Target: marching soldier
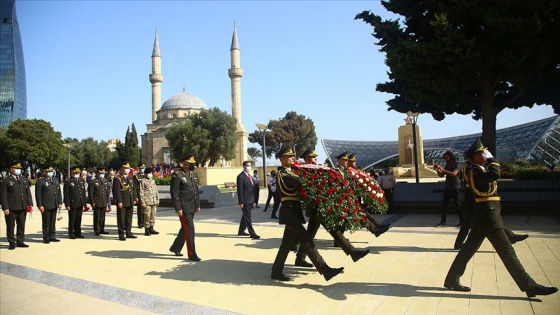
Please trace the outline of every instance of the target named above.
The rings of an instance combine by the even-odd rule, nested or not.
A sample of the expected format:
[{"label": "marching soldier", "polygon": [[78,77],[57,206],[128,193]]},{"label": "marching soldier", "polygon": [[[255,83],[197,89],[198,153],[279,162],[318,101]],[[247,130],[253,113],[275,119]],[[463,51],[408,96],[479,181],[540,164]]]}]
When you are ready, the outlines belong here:
[{"label": "marching soldier", "polygon": [[113,197],[117,206],[117,223],[119,238],[119,240],[124,241],[128,238],[138,238],[133,235],[131,231],[133,212],[133,207],[137,204],[136,186],[133,179],[129,174],[131,169],[129,162],[123,162],[120,167],[119,172],[115,177],[113,183]]},{"label": "marching soldier", "polygon": [[153,234],[156,235],[160,233],[154,230],[155,218],[157,210],[159,203],[159,195],[158,191],[157,186],[153,178],[152,170],[151,166],[144,169],[144,177],[140,180],[140,184],[139,186],[141,207],[143,208],[145,235],[149,236]]},{"label": "marching soldier", "polygon": [[59,242],[60,240],[56,238],[56,230],[55,226],[57,219],[57,213],[62,207],[63,200],[62,199],[62,194],[59,181],[54,175],[54,170],[52,166],[50,166],[43,169],[43,176],[37,180],[35,187],[35,195],[38,209],[40,210],[42,217],[42,223],[43,243],[48,244],[51,242]]},{"label": "marching soldier", "polygon": [[144,227],[144,209],[142,206],[142,202],[140,194],[140,184],[141,180],[145,177],[144,172],[146,167],[145,163],[140,163],[137,168],[137,171],[133,176],[136,187],[138,201],[137,202],[137,224],[138,228],[140,228]]},{"label": "marching soldier", "polygon": [[106,173],[106,169],[100,166],[95,172],[95,176],[90,181],[88,188],[89,201],[93,209],[93,223],[94,231],[95,235],[99,236],[101,234],[109,234],[109,232],[105,231],[105,221],[108,202],[108,189],[107,180],[105,177]]},{"label": "marching soldier", "polygon": [[[8,250],[14,250],[15,246],[25,248],[30,246],[24,243],[25,237],[25,227],[26,213],[33,206],[33,202],[29,183],[26,177],[21,175],[22,171],[21,163],[16,162],[11,164],[8,176],[4,180],[1,187],[2,193],[0,193],[2,197],[1,202],[6,222],[6,231],[9,244]],[[14,236],[14,230],[17,223],[17,229],[16,236]]]},{"label": "marching soldier", "polygon": [[72,176],[68,179],[66,181],[64,185],[64,201],[66,209],[69,211],[68,228],[68,234],[70,239],[83,238],[81,227],[82,218],[82,214],[86,205],[86,198],[85,181],[81,176],[81,168],[76,166],[71,168],[71,172]]}]

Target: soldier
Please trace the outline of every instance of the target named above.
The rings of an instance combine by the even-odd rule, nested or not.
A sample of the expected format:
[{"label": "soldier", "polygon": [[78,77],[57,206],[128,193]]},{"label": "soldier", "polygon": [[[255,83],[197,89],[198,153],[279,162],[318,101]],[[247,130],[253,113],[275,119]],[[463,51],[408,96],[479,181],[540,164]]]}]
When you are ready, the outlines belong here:
[{"label": "soldier", "polygon": [[[6,222],[6,227],[7,239],[9,243],[8,249],[13,250],[16,246],[26,248],[30,246],[24,243],[25,237],[25,227],[26,213],[32,209],[33,203],[29,182],[26,177],[21,175],[22,169],[21,163],[17,162],[11,164],[9,173],[4,180],[1,187],[2,193],[0,194],[2,197],[1,202]],[[17,223],[17,229],[16,236],[14,236],[14,230]]]},{"label": "soldier", "polygon": [[467,264],[479,248],[485,238],[489,240],[512,277],[521,291],[525,292],[528,297],[533,297],[537,295],[549,295],[558,291],[557,287],[546,287],[536,283],[525,271],[514,250],[504,230],[504,225],[500,214],[501,210],[500,199],[498,192],[497,181],[500,176],[500,166],[497,161],[482,143],[479,136],[464,154],[471,159],[472,165],[465,176],[469,179],[470,188],[473,193],[476,205],[472,220],[471,230],[465,244],[461,248],[450,268],[444,282],[444,287],[456,291],[470,292],[470,288],[460,284],[460,278],[464,273]]},{"label": "soldier", "polygon": [[194,217],[195,213],[200,211],[200,201],[197,176],[194,171],[196,162],[194,154],[190,154],[181,159],[182,168],[172,173],[170,191],[175,210],[181,222],[181,227],[175,240],[169,250],[177,256],[182,256],[181,251],[184,243],[186,243],[188,255],[188,259],[194,261],[200,261],[195,249],[195,240]]},{"label": "soldier", "polygon": [[108,202],[108,189],[107,180],[105,177],[106,173],[106,169],[104,167],[100,167],[95,170],[95,175],[90,181],[88,188],[89,201],[94,211],[93,220],[94,233],[98,236],[101,234],[109,234],[109,232],[105,231],[105,221]]},{"label": "soldier", "polygon": [[144,226],[144,209],[142,206],[142,202],[140,194],[140,183],[141,181],[144,177],[144,172],[146,167],[145,163],[140,163],[137,168],[137,171],[133,176],[137,192],[137,199],[138,197],[137,206],[137,224],[138,228],[143,228]]},{"label": "soldier", "polygon": [[40,210],[42,217],[42,223],[43,243],[48,244],[51,242],[59,242],[60,240],[56,238],[56,230],[55,226],[57,219],[57,211],[61,210],[63,201],[62,198],[62,194],[59,181],[54,175],[54,170],[52,166],[50,166],[43,169],[43,176],[37,180],[35,187],[35,195],[38,209]]},{"label": "soldier", "polygon": [[152,170],[151,166],[144,169],[144,177],[140,181],[139,189],[140,193],[140,200],[143,209],[145,236],[156,235],[160,233],[154,230],[155,218],[157,210],[159,203],[159,195],[158,191],[157,186],[153,178]]},{"label": "soldier", "polygon": [[117,206],[117,223],[119,238],[120,241],[124,241],[128,238],[138,238],[133,235],[131,231],[133,212],[133,207],[137,204],[136,186],[133,179],[129,174],[131,169],[129,162],[123,162],[120,166],[119,172],[115,177],[113,183],[113,197]]},{"label": "soldier", "polygon": [[80,167],[76,166],[71,168],[72,176],[68,179],[66,181],[64,185],[64,201],[66,209],[69,211],[68,228],[68,234],[70,239],[83,238],[81,228],[82,214],[86,205],[86,198],[85,181],[81,176],[81,172]]},{"label": "soldier", "polygon": [[295,154],[292,148],[284,147],[277,153],[276,158],[280,160],[282,166],[278,168],[277,182],[281,198],[281,204],[279,222],[285,226],[282,242],[272,267],[271,278],[280,281],[290,281],[291,279],[283,274],[284,265],[288,254],[296,237],[299,240],[306,254],[313,263],[316,268],[323,276],[327,281],[342,272],[344,268],[333,268],[329,267],[318,252],[312,240],[308,240],[306,236],[307,232],[304,226],[305,220],[301,208],[301,203],[297,200],[296,193],[303,183],[303,179],[291,171],[291,166],[294,161]]}]

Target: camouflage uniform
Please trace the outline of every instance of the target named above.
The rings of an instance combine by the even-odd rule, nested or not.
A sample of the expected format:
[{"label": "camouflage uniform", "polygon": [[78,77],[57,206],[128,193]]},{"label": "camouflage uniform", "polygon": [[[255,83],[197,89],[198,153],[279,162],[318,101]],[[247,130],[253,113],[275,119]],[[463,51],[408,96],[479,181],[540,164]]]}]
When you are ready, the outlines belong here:
[{"label": "camouflage uniform", "polygon": [[139,192],[140,190],[140,199],[142,202],[144,221],[144,228],[152,230],[155,223],[155,216],[157,211],[157,207],[159,203],[159,197],[158,190],[156,184],[154,180],[144,177],[140,179]]}]

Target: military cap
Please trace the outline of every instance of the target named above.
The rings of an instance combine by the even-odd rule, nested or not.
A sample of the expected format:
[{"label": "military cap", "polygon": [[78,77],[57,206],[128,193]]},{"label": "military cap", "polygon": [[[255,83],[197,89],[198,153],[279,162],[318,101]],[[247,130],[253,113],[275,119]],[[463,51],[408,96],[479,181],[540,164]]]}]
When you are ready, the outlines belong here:
[{"label": "military cap", "polygon": [[470,157],[476,153],[477,152],[482,151],[488,149],[482,143],[480,137],[477,137],[474,142],[464,153],[464,154],[466,157]]},{"label": "military cap", "polygon": [[355,161],[357,160],[355,154],[356,153],[352,153],[348,155],[348,160],[351,161]]},{"label": "military cap", "polygon": [[21,169],[22,169],[22,167],[21,162],[13,162],[10,164],[10,168]]},{"label": "military cap", "polygon": [[141,162],[138,166],[138,168],[143,169],[141,168],[146,168],[146,167],[145,163]]},{"label": "military cap", "polygon": [[106,168],[104,167],[100,167],[96,169],[96,172],[100,174],[105,174],[106,172]]},{"label": "military cap", "polygon": [[144,173],[147,174],[152,173],[152,169],[151,167],[147,167],[144,169]]},{"label": "military cap", "polygon": [[52,166],[47,166],[43,168],[43,171],[51,172],[55,170],[54,169]]},{"label": "military cap", "polygon": [[336,158],[337,160],[342,159],[346,160],[350,159],[348,157],[348,151],[345,151],[340,154],[336,156]]},{"label": "military cap", "polygon": [[70,167],[72,168],[70,169],[72,173],[80,173],[81,171],[80,167],[78,166],[72,166],[74,167]]},{"label": "military cap", "polygon": [[191,154],[188,154],[183,157],[180,162],[183,163],[187,163],[194,164],[196,163],[195,156],[192,152]]},{"label": "military cap", "polygon": [[120,166],[122,168],[131,168],[129,163],[127,160],[126,162],[122,162]]},{"label": "military cap", "polygon": [[312,148],[308,148],[308,149],[304,151],[300,158],[304,159],[308,156],[312,157],[316,157],[317,155],[314,149]]},{"label": "military cap", "polygon": [[277,160],[278,159],[283,156],[285,155],[288,156],[295,156],[295,154],[292,147],[290,146],[285,146],[280,149],[276,155]]}]

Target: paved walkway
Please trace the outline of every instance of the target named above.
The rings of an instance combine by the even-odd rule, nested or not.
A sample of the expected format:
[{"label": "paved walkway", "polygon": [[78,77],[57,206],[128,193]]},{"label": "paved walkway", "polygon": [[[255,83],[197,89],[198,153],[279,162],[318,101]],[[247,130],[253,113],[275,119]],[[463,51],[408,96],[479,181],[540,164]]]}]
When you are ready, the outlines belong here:
[{"label": "paved walkway", "polygon": [[[345,267],[344,273],[327,282],[313,269],[293,266],[294,254],[289,255],[284,273],[296,279],[292,282],[282,283],[270,279],[270,271],[284,228],[270,218],[270,211],[254,210],[253,217],[260,240],[237,236],[237,227],[241,213],[237,206],[202,210],[195,218],[197,252],[203,261],[192,262],[183,257],[175,257],[168,250],[181,224],[171,208],[160,208],[155,228],[162,234],[145,237],[142,230],[133,228],[138,238],[122,242],[117,240],[115,213],[111,213],[107,219],[109,235],[95,236],[92,231],[92,212],[84,213],[85,239],[69,240],[66,233],[67,216],[58,224],[60,243],[41,244],[40,215],[36,209],[27,223],[27,242],[31,247],[7,251],[4,219],[0,224],[0,314],[232,314],[477,314],[560,314],[560,294],[529,299],[519,290],[489,243],[485,241],[480,250],[470,262],[461,283],[472,287],[472,293],[462,293],[445,290],[442,286],[445,275],[456,254],[452,247],[458,228],[454,227],[437,228],[432,226],[439,220],[439,215],[379,215],[379,219],[393,223],[393,228],[377,239],[366,230],[347,235],[356,247],[370,249],[370,255],[355,263],[339,249],[332,247],[332,240],[325,230],[319,229],[316,245],[330,267]],[[504,219],[515,232],[530,234],[530,238],[513,246],[525,268],[538,283],[560,286],[560,217],[541,217],[511,216]],[[447,221],[453,223],[456,217],[452,216]]]}]

